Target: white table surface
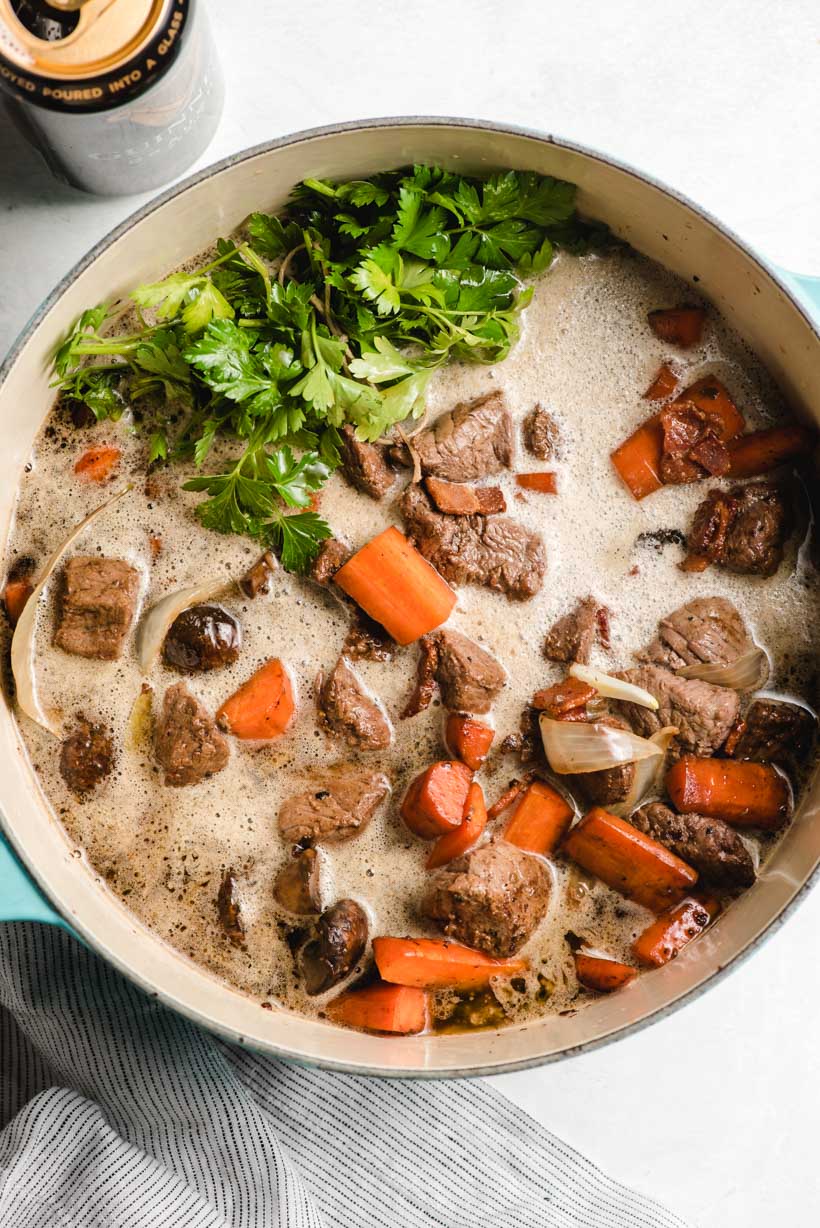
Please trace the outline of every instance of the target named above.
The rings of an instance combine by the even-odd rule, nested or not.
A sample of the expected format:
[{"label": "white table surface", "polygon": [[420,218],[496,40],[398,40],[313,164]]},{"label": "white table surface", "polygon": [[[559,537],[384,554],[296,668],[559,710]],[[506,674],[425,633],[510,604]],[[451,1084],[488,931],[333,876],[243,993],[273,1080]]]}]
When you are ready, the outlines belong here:
[{"label": "white table surface", "polygon": [[[816,0],[655,0],[495,0],[418,0],[413,4],[303,0],[290,6],[249,0],[209,0],[228,80],[228,104],[221,128],[202,164],[254,143],[305,127],[367,116],[420,113],[482,117],[538,127],[604,150],[653,173],[703,204],[769,257],[797,271],[820,274],[820,25]],[[820,931],[820,891],[815,891],[781,931],[739,970],[698,1001],[639,1035],[549,1068],[497,1078],[498,1087],[611,1174],[668,1204],[700,1228],[755,1228],[816,1223],[820,1206],[820,1165],[817,1158],[820,1095],[818,935]],[[52,182],[4,121],[0,121],[0,354],[55,282],[92,244],[145,199],[94,200]]]}]

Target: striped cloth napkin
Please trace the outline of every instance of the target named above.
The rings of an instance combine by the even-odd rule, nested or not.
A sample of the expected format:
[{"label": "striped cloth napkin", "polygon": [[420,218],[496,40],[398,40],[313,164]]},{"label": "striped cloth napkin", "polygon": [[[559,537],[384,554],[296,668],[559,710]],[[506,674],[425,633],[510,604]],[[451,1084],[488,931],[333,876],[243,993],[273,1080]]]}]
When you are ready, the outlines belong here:
[{"label": "striped cloth napkin", "polygon": [[571,1228],[686,1228],[681,1219],[619,1185],[480,1081],[431,1082],[367,1079],[314,1070],[246,1052],[214,1038],[160,1006],[61,930],[24,923],[0,926],[0,1222],[3,1228]]}]

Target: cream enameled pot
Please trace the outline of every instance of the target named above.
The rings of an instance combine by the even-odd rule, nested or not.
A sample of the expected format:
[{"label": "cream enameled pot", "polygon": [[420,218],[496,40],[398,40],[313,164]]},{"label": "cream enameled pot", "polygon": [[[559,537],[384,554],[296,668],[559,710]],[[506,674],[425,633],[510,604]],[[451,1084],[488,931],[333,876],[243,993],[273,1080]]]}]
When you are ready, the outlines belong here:
[{"label": "cream enameled pot", "polygon": [[[293,135],[227,159],[159,197],[103,240],[51,295],[19,339],[0,372],[0,414],[5,442],[0,459],[0,510],[6,535],[19,475],[54,396],[49,386],[49,357],[58,339],[87,304],[112,299],[188,260],[220,234],[230,233],[253,209],[277,210],[294,184],[306,177],[351,179],[413,162],[433,162],[460,170],[531,169],[577,183],[581,211],[606,222],[631,245],[687,280],[693,279],[766,364],[800,417],[820,423],[820,279],[793,277],[774,271],[705,213],[660,185],[604,156],[543,135],[462,120],[412,119],[373,121]],[[820,861],[820,788],[817,783],[758,882],[699,940],[670,965],[640,979],[628,992],[595,1002],[572,1017],[554,1017],[492,1033],[386,1039],[342,1030],[320,1021],[268,1010],[214,979],[145,930],[77,857],[50,815],[7,706],[0,707],[0,819],[11,850],[0,840],[0,920],[40,920],[66,924],[124,973],[179,1012],[229,1038],[262,1051],[358,1073],[422,1076],[491,1073],[550,1061],[613,1038],[649,1022],[709,985],[780,922],[811,882]]]}]

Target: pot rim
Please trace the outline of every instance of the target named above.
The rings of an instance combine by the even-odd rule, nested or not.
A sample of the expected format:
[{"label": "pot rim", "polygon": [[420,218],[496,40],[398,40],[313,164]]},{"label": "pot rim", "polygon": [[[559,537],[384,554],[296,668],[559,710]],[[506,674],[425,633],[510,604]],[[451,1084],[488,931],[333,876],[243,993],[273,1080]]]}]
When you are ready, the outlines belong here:
[{"label": "pot rim", "polygon": [[[528,126],[464,117],[414,115],[360,119],[303,129],[232,153],[181,180],[139,207],[93,245],[60,280],[26,322],[0,365],[0,391],[24,346],[70,285],[108,248],[139,223],[195,185],[255,157],[321,137],[378,128],[425,127],[461,128],[527,138],[581,155],[625,173],[678,202],[724,237],[772,280],[820,340],[820,327],[780,270],[743,241],[736,233],[689,197],[646,172],[597,149]],[[279,1044],[260,1050],[239,1035],[151,984],[105,947],[100,939],[63,913],[42,885],[36,864],[32,865],[0,812],[0,824],[14,850],[68,926],[78,929],[96,952],[141,989],[193,1023],[243,1048],[292,1061],[300,1065],[351,1074],[391,1078],[424,1079],[483,1077],[541,1067],[600,1048],[651,1026],[700,996],[741,964],[788,919],[820,879],[820,861],[788,902],[735,956],[693,987],[631,1023],[624,1024],[602,1036],[549,1054],[511,1061],[446,1070],[406,1069],[359,1065],[320,1057],[307,1059]]]}]

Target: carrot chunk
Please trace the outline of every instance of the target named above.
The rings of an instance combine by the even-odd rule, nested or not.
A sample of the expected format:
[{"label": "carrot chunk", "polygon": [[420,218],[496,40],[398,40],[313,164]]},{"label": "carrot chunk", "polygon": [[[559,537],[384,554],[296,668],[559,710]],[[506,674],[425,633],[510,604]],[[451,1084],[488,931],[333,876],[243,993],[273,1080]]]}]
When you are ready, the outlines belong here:
[{"label": "carrot chunk", "polygon": [[733,478],[746,478],[768,473],[789,459],[810,453],[816,442],[816,433],[796,423],[784,426],[757,431],[735,437],[728,445],[731,466],[727,475]]},{"label": "carrot chunk", "polygon": [[666,789],[678,812],[694,812],[739,826],[776,830],[783,826],[791,813],[791,792],[787,779],[770,764],[728,759],[701,759],[684,755],[666,774]]},{"label": "carrot chunk", "polygon": [[104,482],[111,476],[121,457],[121,449],[115,446],[101,445],[87,450],[79,457],[74,466],[74,473],[88,480],[98,483]]},{"label": "carrot chunk", "polygon": [[576,863],[625,896],[657,912],[672,904],[677,904],[696,883],[698,876],[696,871],[658,842],[641,832],[624,820],[599,807],[593,807],[564,841],[563,849]]},{"label": "carrot chunk", "polygon": [[543,855],[547,855],[553,852],[567,833],[573,817],[573,809],[562,795],[542,781],[536,780],[531,783],[524,793],[507,823],[504,833],[505,839],[523,850]]},{"label": "carrot chunk", "polygon": [[599,957],[577,952],[574,957],[577,978],[584,987],[604,993],[612,992],[632,982],[638,974],[635,968],[612,959]]},{"label": "carrot chunk", "polygon": [[273,658],[267,662],[231,696],[217,710],[217,720],[221,727],[241,739],[268,740],[278,736],[286,731],[294,712],[294,699],[291,681],[281,659]]},{"label": "carrot chunk", "polygon": [[644,423],[616,449],[611,454],[611,460],[620,477],[636,500],[642,499],[661,488],[664,484],[660,475],[660,466],[663,449],[663,429],[657,414]]},{"label": "carrot chunk", "polygon": [[410,785],[401,806],[400,813],[409,829],[422,839],[432,839],[459,827],[462,823],[469,790],[472,780],[472,773],[465,763],[455,761],[438,761],[418,775]]},{"label": "carrot chunk", "polygon": [[699,342],[702,335],[705,313],[704,308],[689,306],[675,308],[654,310],[648,313],[648,322],[654,334],[663,341],[685,348],[690,348]]},{"label": "carrot chunk", "polygon": [[595,688],[572,676],[568,676],[565,680],[538,691],[532,697],[531,706],[539,711],[545,711],[554,719],[566,718],[568,713],[585,709],[587,704],[596,696],[597,692]]},{"label": "carrot chunk", "polygon": [[522,488],[548,494],[557,494],[556,473],[549,471],[521,473],[516,475],[516,484]]},{"label": "carrot chunk", "polygon": [[458,827],[439,836],[430,853],[426,862],[426,868],[433,869],[442,866],[462,855],[475,844],[485,829],[488,819],[483,792],[478,784],[472,783],[466,801],[463,819]]},{"label": "carrot chunk", "polygon": [[456,595],[435,569],[395,527],[391,526],[375,537],[351,557],[335,574],[334,581],[401,645],[409,644],[446,621],[456,602]]},{"label": "carrot chunk", "polygon": [[3,593],[3,600],[8,618],[12,627],[16,626],[26,604],[33,591],[34,585],[25,579],[7,581]]},{"label": "carrot chunk", "polygon": [[478,770],[486,759],[495,736],[494,730],[489,726],[461,713],[450,713],[447,718],[445,729],[445,743],[449,751],[474,771]]},{"label": "carrot chunk", "polygon": [[646,966],[658,967],[670,961],[691,941],[701,933],[713,921],[720,911],[719,901],[707,896],[691,896],[664,913],[641,934],[633,945],[633,952],[638,962]]},{"label": "carrot chunk", "polygon": [[648,389],[643,395],[643,399],[655,401],[667,399],[673,395],[679,384],[678,376],[668,363],[664,363],[659,369]]},{"label": "carrot chunk", "polygon": [[377,983],[366,987],[345,991],[327,1005],[326,1010],[328,1017],[338,1023],[368,1031],[408,1035],[424,1031],[428,1024],[428,996],[424,990],[409,986]]},{"label": "carrot chunk", "polygon": [[476,950],[444,940],[389,937],[375,937],[373,941],[373,953],[380,975],[384,980],[404,985],[430,989],[448,988],[477,989],[486,987],[494,976],[511,977],[525,972],[528,967],[527,961],[520,959],[496,959]]}]

